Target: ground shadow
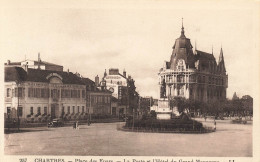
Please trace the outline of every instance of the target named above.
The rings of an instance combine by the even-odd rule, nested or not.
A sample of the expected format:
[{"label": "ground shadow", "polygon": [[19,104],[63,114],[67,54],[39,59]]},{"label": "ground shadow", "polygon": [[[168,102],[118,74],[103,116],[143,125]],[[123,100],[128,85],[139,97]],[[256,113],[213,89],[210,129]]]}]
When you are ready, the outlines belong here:
[{"label": "ground shadow", "polygon": [[10,129],[12,130],[5,129],[4,132],[4,134],[8,134],[19,133],[34,132],[45,131],[50,131],[47,129],[21,129],[19,130],[15,129],[17,130]]}]

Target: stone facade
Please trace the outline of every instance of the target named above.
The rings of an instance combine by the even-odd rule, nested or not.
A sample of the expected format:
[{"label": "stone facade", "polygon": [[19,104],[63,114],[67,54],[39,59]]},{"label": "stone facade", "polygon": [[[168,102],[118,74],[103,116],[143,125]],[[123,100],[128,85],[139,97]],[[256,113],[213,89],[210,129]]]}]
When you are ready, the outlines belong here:
[{"label": "stone facade", "polygon": [[[100,81],[96,80],[98,83],[96,83],[93,81],[87,78],[82,78],[83,83],[86,85],[86,103],[88,111],[89,114],[100,115],[111,115],[111,92],[102,87],[99,86],[99,82]],[[96,86],[97,84],[98,86]]]},{"label": "stone facade", "polygon": [[82,84],[80,79],[76,75],[72,73],[52,71],[35,69],[24,69],[20,67],[5,67],[5,110],[4,112],[9,114],[9,117],[14,118],[18,117],[17,114],[18,111],[20,119],[22,120],[31,116],[48,115],[52,118],[56,118],[61,116],[65,114],[72,114],[83,113],[87,111],[86,106],[86,89],[84,84]]},{"label": "stone facade", "polygon": [[159,84],[160,98],[168,98],[177,96],[184,97],[188,99],[205,102],[212,102],[217,100],[221,100],[226,98],[226,90],[228,86],[228,76],[226,73],[224,58],[222,49],[221,47],[218,63],[217,63],[213,53],[208,53],[195,49],[193,52],[193,47],[191,44],[190,39],[186,38],[184,31],[184,27],[182,27],[181,36],[177,38],[173,47],[172,56],[171,54],[170,62],[165,61],[163,68],[161,68],[158,74],[159,78]]}]

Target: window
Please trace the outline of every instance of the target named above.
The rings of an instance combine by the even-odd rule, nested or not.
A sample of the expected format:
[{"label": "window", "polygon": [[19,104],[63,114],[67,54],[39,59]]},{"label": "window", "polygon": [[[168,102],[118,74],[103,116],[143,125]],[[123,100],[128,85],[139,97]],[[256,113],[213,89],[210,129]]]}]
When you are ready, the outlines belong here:
[{"label": "window", "polygon": [[37,114],[41,114],[41,107],[38,107],[37,112]]},{"label": "window", "polygon": [[62,110],[63,115],[65,111],[65,109],[64,111],[65,107],[63,105]]},{"label": "window", "polygon": [[40,89],[38,88],[36,88],[36,97],[39,98],[40,98]]},{"label": "window", "polygon": [[108,103],[110,103],[110,97],[106,98],[108,99]]},{"label": "window", "polygon": [[9,88],[7,88],[7,92],[6,96],[9,97],[11,97],[11,89]]},{"label": "window", "polygon": [[51,98],[53,98],[53,90],[51,90]]},{"label": "window", "polygon": [[82,98],[85,98],[86,97],[85,92],[85,90],[82,90]]},{"label": "window", "polygon": [[44,114],[47,114],[47,107],[44,107]]},{"label": "window", "polygon": [[65,90],[62,89],[61,92],[61,98],[65,98]]},{"label": "window", "polygon": [[44,98],[44,94],[45,90],[42,88],[40,89],[41,95],[41,96],[39,97]]},{"label": "window", "polygon": [[84,112],[84,106],[82,106],[82,112]]},{"label": "window", "polygon": [[28,97],[34,97],[32,96],[33,92],[33,88],[28,88]]},{"label": "window", "polygon": [[51,92],[51,98],[57,99],[58,97],[59,99],[60,94],[59,96],[60,91],[56,89],[52,89]]},{"label": "window", "polygon": [[9,115],[11,112],[11,108],[9,107],[7,107],[7,114]]},{"label": "window", "polygon": [[23,97],[23,94],[22,96],[23,92],[23,89],[22,88],[18,88],[18,95],[19,97]]},{"label": "window", "polygon": [[198,83],[201,83],[201,76],[198,76]]},{"label": "window", "polygon": [[77,112],[78,114],[80,110],[80,106],[78,106],[77,108]]},{"label": "window", "polygon": [[30,110],[30,114],[33,115],[33,107],[31,107]]},{"label": "window", "polygon": [[69,115],[70,113],[70,106],[68,106],[67,111]]},{"label": "window", "polygon": [[22,93],[23,90],[20,86],[19,88],[15,88],[15,92],[14,90],[15,95],[13,96],[18,97],[19,94],[19,97],[22,97],[23,91]]},{"label": "window", "polygon": [[74,115],[75,111],[75,106],[73,106],[73,112],[72,112]]},{"label": "window", "polygon": [[22,107],[18,107],[18,115],[21,116],[23,115],[23,108]]}]

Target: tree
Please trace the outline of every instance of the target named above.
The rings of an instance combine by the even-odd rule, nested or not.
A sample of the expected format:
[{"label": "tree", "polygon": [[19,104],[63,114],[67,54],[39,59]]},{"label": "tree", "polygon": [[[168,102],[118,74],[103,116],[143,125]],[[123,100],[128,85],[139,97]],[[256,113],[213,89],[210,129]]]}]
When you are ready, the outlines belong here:
[{"label": "tree", "polygon": [[153,109],[150,113],[151,117],[152,118],[156,118],[156,113]]},{"label": "tree", "polygon": [[131,111],[132,113],[134,108],[136,113],[138,111],[136,111],[138,107],[139,98],[139,94],[136,92],[136,88],[134,78],[133,80],[130,76],[127,80],[127,91],[129,107],[130,113]]},{"label": "tree", "polygon": [[177,107],[179,113],[182,113],[186,111],[189,112],[190,102],[189,100],[183,97],[174,97],[169,99],[170,105],[171,110],[173,107]]}]

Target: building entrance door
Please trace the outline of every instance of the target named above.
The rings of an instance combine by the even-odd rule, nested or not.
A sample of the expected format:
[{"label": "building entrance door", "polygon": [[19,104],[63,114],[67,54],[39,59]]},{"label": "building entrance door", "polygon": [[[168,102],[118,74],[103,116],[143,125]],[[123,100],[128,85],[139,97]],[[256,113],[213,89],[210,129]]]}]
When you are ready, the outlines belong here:
[{"label": "building entrance door", "polygon": [[116,116],[116,107],[112,107],[112,115],[115,116]]},{"label": "building entrance door", "polygon": [[58,104],[52,104],[51,107],[51,116],[52,120],[53,118],[57,118],[58,116],[59,109]]},{"label": "building entrance door", "polygon": [[119,118],[124,118],[124,108],[120,108],[119,111]]}]

